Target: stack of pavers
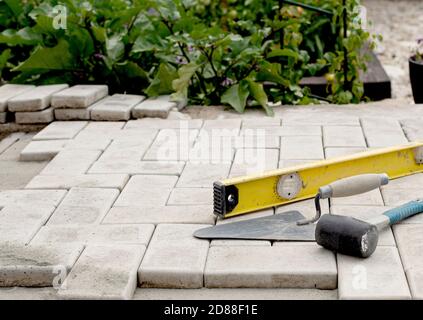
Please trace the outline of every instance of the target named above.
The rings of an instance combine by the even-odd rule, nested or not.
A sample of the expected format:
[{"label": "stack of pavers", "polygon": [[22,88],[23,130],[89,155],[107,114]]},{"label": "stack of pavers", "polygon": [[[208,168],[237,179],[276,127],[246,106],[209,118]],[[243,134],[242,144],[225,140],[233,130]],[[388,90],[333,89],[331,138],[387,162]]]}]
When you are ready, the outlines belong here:
[{"label": "stack of pavers", "polygon": [[70,88],[67,84],[47,85],[40,86],[7,84],[0,87],[0,123],[4,123],[9,119],[13,119],[13,114],[17,124],[36,124],[49,123],[55,120],[83,120],[106,121],[124,121],[134,118],[152,117],[167,118],[171,110],[180,110],[187,104],[170,101],[170,96],[163,96],[146,99],[143,95],[120,94],[109,95],[108,85],[76,85]]}]

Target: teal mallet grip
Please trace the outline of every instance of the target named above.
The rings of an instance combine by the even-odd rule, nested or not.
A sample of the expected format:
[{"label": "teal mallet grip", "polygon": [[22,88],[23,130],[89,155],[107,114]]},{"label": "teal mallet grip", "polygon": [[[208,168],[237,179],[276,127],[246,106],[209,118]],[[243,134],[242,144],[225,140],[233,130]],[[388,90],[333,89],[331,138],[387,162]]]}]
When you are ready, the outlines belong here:
[{"label": "teal mallet grip", "polygon": [[387,211],[382,215],[384,215],[388,217],[390,222],[390,226],[412,216],[423,212],[423,199],[418,199],[420,200],[412,201],[401,206]]}]

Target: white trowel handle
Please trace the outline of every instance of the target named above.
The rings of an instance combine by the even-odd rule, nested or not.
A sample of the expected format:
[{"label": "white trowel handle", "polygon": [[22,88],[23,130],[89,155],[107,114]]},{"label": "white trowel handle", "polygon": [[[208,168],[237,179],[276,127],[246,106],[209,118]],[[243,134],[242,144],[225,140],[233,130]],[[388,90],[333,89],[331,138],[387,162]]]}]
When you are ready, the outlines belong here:
[{"label": "white trowel handle", "polygon": [[389,179],[388,175],[384,173],[385,174],[366,174],[354,176],[338,180],[328,185],[319,188],[319,194],[321,199],[341,197],[346,197],[355,195],[367,192],[380,187],[389,183]]}]

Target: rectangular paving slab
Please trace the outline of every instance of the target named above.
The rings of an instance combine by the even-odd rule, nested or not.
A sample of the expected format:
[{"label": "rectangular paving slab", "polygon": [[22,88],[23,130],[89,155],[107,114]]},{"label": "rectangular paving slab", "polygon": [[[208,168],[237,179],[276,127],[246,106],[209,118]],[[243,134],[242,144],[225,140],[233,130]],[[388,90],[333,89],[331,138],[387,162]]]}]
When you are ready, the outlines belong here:
[{"label": "rectangular paving slab", "polygon": [[37,87],[32,90],[28,91],[13,98],[8,101],[8,107],[9,111],[16,112],[27,112],[38,111],[43,110],[49,107],[51,102],[51,98],[53,94],[70,87],[66,84],[57,84],[55,85],[42,85]]},{"label": "rectangular paving slab", "polygon": [[409,142],[406,138],[399,122],[395,120],[391,119],[381,118],[363,118],[361,121],[364,133],[366,137],[367,143],[369,147],[385,147],[403,144]]},{"label": "rectangular paving slab", "polygon": [[203,287],[203,272],[209,247],[209,241],[198,239],[193,236],[194,231],[203,227],[207,227],[207,225],[192,225],[186,224],[182,225],[172,224],[166,225],[162,224],[157,226],[154,234],[138,272],[138,279],[140,286],[147,287],[182,288],[199,288]]},{"label": "rectangular paving slab", "polygon": [[8,101],[14,97],[24,93],[33,89],[36,86],[30,85],[8,84],[6,84],[0,87],[0,112],[4,112],[7,111]]},{"label": "rectangular paving slab", "polygon": [[17,133],[12,133],[7,136],[1,140],[0,141],[0,154],[2,153],[11,146],[22,137],[26,134],[22,132],[15,132]]},{"label": "rectangular paving slab", "polygon": [[177,103],[167,100],[169,99],[150,98],[137,105],[132,109],[132,116],[135,118],[151,117],[158,118],[166,118],[171,110],[172,109],[177,107]]},{"label": "rectangular paving slab", "polygon": [[72,188],[58,207],[48,222],[48,225],[67,224],[99,224],[116,199],[119,193],[119,191],[115,189],[91,188]]},{"label": "rectangular paving slab", "polygon": [[42,170],[41,175],[61,175],[78,174],[82,174],[86,173],[95,161],[97,160],[101,153],[101,151],[97,150],[73,149],[66,149],[61,151],[56,155],[54,159],[50,161],[48,165]]},{"label": "rectangular paving slab", "polygon": [[174,186],[178,178],[175,176],[165,176],[143,175],[136,175],[131,178],[125,187],[114,205],[115,206],[134,206],[165,205]]},{"label": "rectangular paving slab", "polygon": [[340,299],[409,299],[411,298],[405,274],[401,264],[401,260],[396,247],[379,246],[373,254],[373,255],[365,259],[337,254],[338,268],[338,290]]},{"label": "rectangular paving slab", "polygon": [[112,246],[88,246],[77,261],[66,279],[63,283],[58,293],[62,297],[68,299],[131,299],[137,286],[137,269],[141,261],[145,251],[145,246],[139,245],[114,245]]},{"label": "rectangular paving slab", "polygon": [[115,94],[112,96],[108,97],[97,103],[91,108],[91,119],[101,121],[110,121],[129,120],[131,117],[131,110],[138,104],[146,98],[140,95],[119,94]]},{"label": "rectangular paving slab", "polygon": [[73,266],[84,248],[80,245],[42,246],[33,245],[26,246],[4,243],[0,243],[0,287],[12,287],[16,286],[35,287],[42,287],[58,285],[64,278]]},{"label": "rectangular paving slab", "polygon": [[234,160],[232,164],[230,172],[229,177],[243,176],[248,175],[262,173],[262,172],[277,169],[278,165],[279,157],[279,149],[254,149],[248,148],[246,149],[237,149]]},{"label": "rectangular paving slab", "polygon": [[213,205],[213,190],[210,188],[174,188],[171,193],[167,202],[168,205],[184,205],[182,206],[191,205]]},{"label": "rectangular paving slab", "polygon": [[185,223],[190,224],[215,224],[215,217],[213,213],[213,207],[210,205],[196,205],[194,206],[158,206],[128,207],[112,207],[102,222],[103,224],[136,223],[168,224],[173,223],[181,224]]},{"label": "rectangular paving slab", "polygon": [[70,189],[74,187],[95,188],[113,188],[121,190],[123,189],[129,179],[129,175],[125,174],[80,174],[78,175],[37,175],[26,185],[25,189]]},{"label": "rectangular paving slab", "polygon": [[111,159],[108,161],[96,161],[88,171],[89,174],[113,174],[121,173],[133,175],[180,175],[186,163],[182,161],[141,161],[121,159]]},{"label": "rectangular paving slab", "polygon": [[66,194],[66,190],[7,190],[3,191],[0,191],[0,207],[3,207],[11,205],[20,205],[18,204],[29,206],[57,206],[62,200]]},{"label": "rectangular paving slab", "polygon": [[70,88],[66,89],[54,94],[51,101],[53,108],[86,108],[107,95],[108,93],[108,89],[107,85],[77,85]]},{"label": "rectangular paving slab", "polygon": [[121,224],[123,225],[116,224],[114,225],[68,225],[64,226],[56,225],[49,225],[41,228],[34,239],[32,239],[31,244],[55,244],[76,243],[88,245],[121,244],[139,244],[147,246],[154,231],[155,226],[152,224],[143,224],[134,225]]},{"label": "rectangular paving slab", "polygon": [[231,162],[226,162],[217,164],[211,163],[206,163],[188,162],[185,167],[177,183],[177,187],[188,187],[211,188],[214,182],[218,180],[227,178],[231,166]]},{"label": "rectangular paving slab", "polygon": [[[1,241],[8,242],[6,241],[18,242],[24,245],[29,243],[42,226],[46,223],[55,209],[55,206],[29,206],[24,203],[19,203],[21,204],[7,206],[0,211],[0,229],[5,232],[0,232],[0,237]],[[12,230],[10,233],[7,229]]]},{"label": "rectangular paving slab", "polygon": [[127,129],[177,129],[181,128],[194,129],[200,129],[203,124],[203,120],[199,119],[185,120],[178,120],[151,118],[143,118],[145,119],[131,120],[127,122],[124,128]]},{"label": "rectangular paving slab", "polygon": [[282,160],[294,159],[303,160],[307,160],[324,159],[324,155],[322,142],[322,138],[319,136],[290,136],[288,137],[282,137],[281,141],[280,158]]},{"label": "rectangular paving slab", "polygon": [[56,156],[59,152],[63,150],[66,145],[70,140],[41,140],[39,141],[32,141],[24,148],[20,154],[20,161],[43,161],[50,160]]},{"label": "rectangular paving slab", "polygon": [[43,129],[34,136],[33,140],[55,140],[72,139],[86,126],[88,122],[82,121],[75,121],[71,122],[63,121],[55,121]]},{"label": "rectangular paving slab", "polygon": [[325,147],[366,147],[366,142],[362,130],[360,126],[355,127],[353,126],[323,126],[323,141]]},{"label": "rectangular paving slab", "polygon": [[25,112],[16,112],[15,115],[15,122],[19,124],[42,124],[49,123],[53,121],[54,121],[54,112],[52,108],[48,108],[46,109],[41,111]]},{"label": "rectangular paving slab", "polygon": [[90,106],[86,108],[70,108],[58,109],[54,109],[54,116],[56,120],[63,121],[87,120],[91,120],[91,110],[93,106]]},{"label": "rectangular paving slab", "polygon": [[287,243],[285,245],[269,247],[261,246],[214,246],[210,248],[204,275],[205,287],[216,288],[244,287],[259,288],[307,288],[334,289],[337,285],[337,271],[335,258],[333,253],[316,245],[291,245]]}]

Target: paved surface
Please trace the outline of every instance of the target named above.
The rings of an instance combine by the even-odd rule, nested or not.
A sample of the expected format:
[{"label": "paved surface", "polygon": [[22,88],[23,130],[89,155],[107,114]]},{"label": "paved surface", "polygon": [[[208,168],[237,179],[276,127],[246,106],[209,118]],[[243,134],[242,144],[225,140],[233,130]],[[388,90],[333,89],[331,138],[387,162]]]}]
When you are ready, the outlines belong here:
[{"label": "paved surface", "polygon": [[[383,233],[377,251],[371,258],[364,260],[334,254],[311,243],[285,243],[262,241],[209,241],[196,239],[191,235],[197,229],[225,221],[216,221],[212,213],[211,183],[218,179],[351,153],[423,139],[423,107],[386,105],[382,109],[371,104],[362,106],[277,108],[275,118],[265,118],[254,110],[241,116],[215,108],[191,108],[184,116],[191,120],[175,120],[147,119],[124,122],[54,122],[36,134],[13,134],[0,142],[0,172],[1,176],[0,213],[0,286],[9,287],[0,290],[0,298],[76,299],[81,298],[155,299],[159,298],[282,299],[344,299],[389,298],[400,299],[421,298],[423,294],[423,261],[419,253],[422,249],[423,217],[415,217]],[[330,212],[364,218],[379,214],[388,208],[421,197],[423,178],[422,174],[396,180],[379,190],[362,195],[331,202]],[[307,216],[314,215],[312,201],[306,201],[233,219],[244,219],[297,208]],[[41,286],[53,288],[9,288],[13,286]]]}]

